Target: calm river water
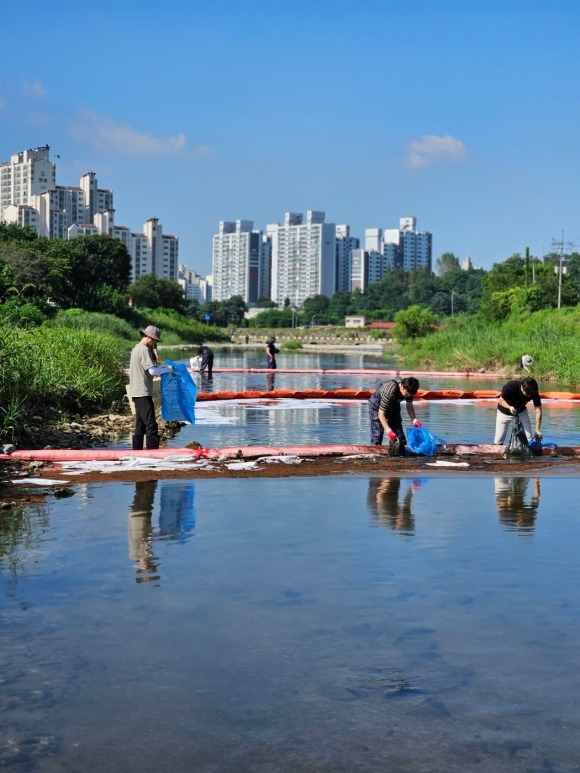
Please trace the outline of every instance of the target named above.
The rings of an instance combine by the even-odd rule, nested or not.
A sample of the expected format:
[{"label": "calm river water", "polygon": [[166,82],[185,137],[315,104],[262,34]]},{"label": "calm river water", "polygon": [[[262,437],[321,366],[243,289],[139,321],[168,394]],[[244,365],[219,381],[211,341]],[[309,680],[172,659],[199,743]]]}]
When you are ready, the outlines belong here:
[{"label": "calm river water", "polygon": [[[348,475],[330,478],[176,480],[74,485],[75,496],[0,513],[0,766],[19,771],[229,771],[494,771],[576,771],[580,769],[579,517],[580,481],[551,474],[548,464],[544,475],[487,477],[465,474],[392,479],[386,470],[375,477]],[[225,412],[230,424],[205,422],[186,430],[207,432],[208,445],[228,444],[230,436],[262,443],[291,431],[309,443],[356,431],[356,408],[347,413],[331,405],[301,422],[299,409]],[[485,408],[441,406],[429,418],[430,428],[443,436],[454,415],[457,433],[467,422],[482,434],[493,421],[493,405]],[[565,410],[547,408],[547,428]],[[565,425],[578,420],[570,407]]]}]

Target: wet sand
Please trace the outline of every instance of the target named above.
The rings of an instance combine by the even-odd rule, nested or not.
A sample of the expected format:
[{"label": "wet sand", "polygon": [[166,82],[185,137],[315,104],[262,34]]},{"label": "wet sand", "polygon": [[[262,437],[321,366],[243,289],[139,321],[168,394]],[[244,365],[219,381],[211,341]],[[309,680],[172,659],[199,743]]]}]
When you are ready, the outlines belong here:
[{"label": "wet sand", "polygon": [[[196,480],[205,479],[261,478],[320,477],[342,475],[368,475],[385,477],[490,475],[505,474],[523,477],[545,475],[571,477],[580,475],[580,460],[576,457],[534,457],[529,459],[507,458],[494,456],[420,457],[393,458],[384,455],[377,457],[330,457],[306,459],[297,464],[277,463],[262,463],[254,469],[228,469],[225,463],[213,462],[209,469],[157,470],[121,470],[103,473],[93,471],[74,475],[61,469],[59,465],[46,465],[29,473],[31,477],[62,481],[62,486],[47,485],[46,487],[23,483],[14,484],[6,479],[0,489],[0,504],[5,503],[16,505],[42,501],[47,497],[63,495],[62,489],[70,488],[73,492],[76,485],[88,483],[125,482],[137,482],[158,479]],[[466,463],[470,466],[428,466],[439,460],[459,464]]]}]

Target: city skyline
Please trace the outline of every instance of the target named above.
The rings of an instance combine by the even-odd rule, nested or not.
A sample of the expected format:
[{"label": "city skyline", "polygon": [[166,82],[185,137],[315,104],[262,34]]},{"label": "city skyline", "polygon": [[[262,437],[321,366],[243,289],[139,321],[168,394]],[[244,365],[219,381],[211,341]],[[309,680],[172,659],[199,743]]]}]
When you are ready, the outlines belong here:
[{"label": "city skyline", "polygon": [[162,15],[149,0],[114,5],[107,0],[78,14],[78,5],[65,1],[23,13],[14,6],[4,9],[3,62],[0,71],[0,114],[4,159],[19,149],[50,145],[62,179],[75,180],[91,169],[122,205],[122,222],[135,226],[146,217],[158,218],[180,241],[180,262],[205,275],[211,273],[212,239],[221,220],[251,220],[261,227],[280,221],[281,211],[324,211],[329,222],[350,224],[351,234],[363,240],[366,228],[387,228],[403,214],[414,214],[433,236],[433,259],[448,251],[486,269],[528,247],[536,257],[551,251],[553,238],[580,244],[580,220],[574,193],[580,165],[576,124],[578,105],[573,97],[579,68],[574,43],[580,24],[580,6],[559,0],[548,5],[537,2],[416,2],[412,7],[378,2],[297,2],[291,5],[258,0],[250,7],[235,0],[213,5],[167,1]]}]

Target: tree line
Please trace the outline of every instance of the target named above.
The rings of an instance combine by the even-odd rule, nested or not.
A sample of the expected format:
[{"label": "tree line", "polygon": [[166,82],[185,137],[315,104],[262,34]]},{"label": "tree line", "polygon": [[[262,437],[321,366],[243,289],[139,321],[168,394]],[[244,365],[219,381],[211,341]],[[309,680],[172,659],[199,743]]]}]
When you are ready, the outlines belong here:
[{"label": "tree line", "polygon": [[490,270],[477,269],[461,270],[457,256],[448,252],[436,260],[435,273],[423,268],[408,272],[398,269],[389,270],[383,278],[364,291],[338,292],[331,297],[319,295],[306,299],[301,309],[293,309],[288,298],[282,309],[276,309],[270,300],[263,300],[257,304],[264,309],[250,321],[245,320],[246,305],[241,296],[200,304],[197,299],[186,299],[179,283],[147,274],[131,283],[131,258],[123,242],[106,235],[81,236],[67,241],[39,237],[32,228],[0,223],[0,303],[5,319],[39,322],[54,309],[76,308],[112,314],[131,322],[139,308],[165,309],[191,319],[221,327],[291,327],[297,325],[343,325],[345,316],[366,316],[369,321],[392,321],[399,312],[415,307],[428,310],[436,322],[455,315],[475,315],[487,322],[501,321],[513,315],[561,306],[576,306],[580,297],[580,254],[550,254],[541,259],[517,253],[502,262],[495,263]]}]

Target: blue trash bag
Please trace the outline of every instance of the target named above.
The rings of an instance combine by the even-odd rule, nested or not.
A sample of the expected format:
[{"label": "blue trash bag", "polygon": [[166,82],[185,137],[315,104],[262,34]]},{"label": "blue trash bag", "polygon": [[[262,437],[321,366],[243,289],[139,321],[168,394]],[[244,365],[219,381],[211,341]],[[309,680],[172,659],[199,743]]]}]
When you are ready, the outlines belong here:
[{"label": "blue trash bag", "polygon": [[407,446],[413,453],[430,456],[436,455],[438,451],[437,446],[445,443],[445,441],[433,435],[424,427],[411,427],[407,432]]},{"label": "blue trash bag", "polygon": [[166,364],[173,368],[173,372],[161,374],[161,418],[166,421],[184,421],[195,425],[195,407],[197,387],[185,364],[178,364],[168,359]]}]

